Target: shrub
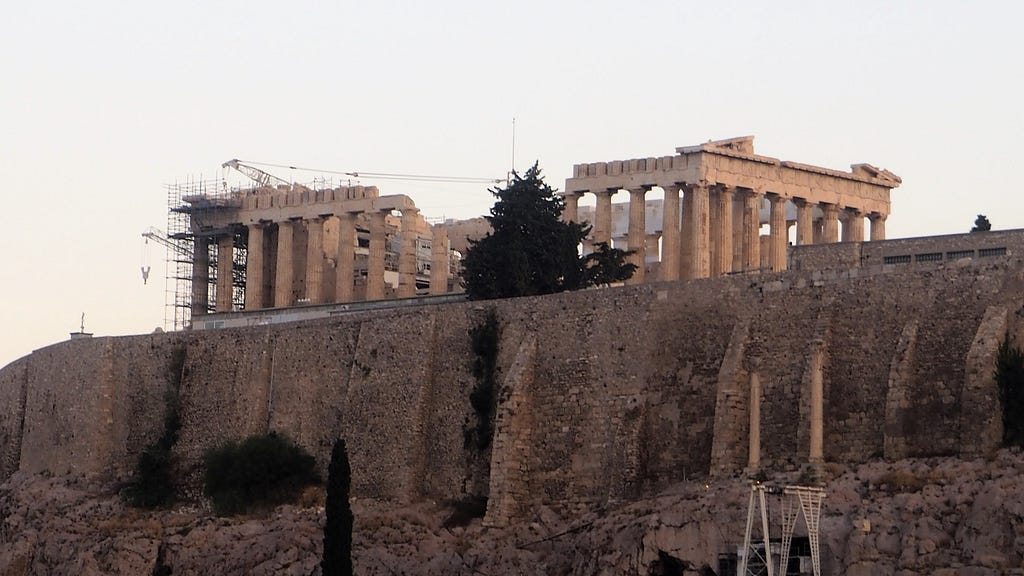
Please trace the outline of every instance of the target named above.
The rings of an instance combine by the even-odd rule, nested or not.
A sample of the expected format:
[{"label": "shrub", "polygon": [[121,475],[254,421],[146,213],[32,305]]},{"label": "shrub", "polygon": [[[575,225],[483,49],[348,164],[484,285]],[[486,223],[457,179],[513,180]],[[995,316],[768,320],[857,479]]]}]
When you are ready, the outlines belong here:
[{"label": "shrub", "polygon": [[265,435],[252,436],[239,443],[230,442],[209,451],[205,456],[204,493],[211,501],[215,512],[222,515],[236,514],[295,501],[304,488],[319,481],[313,457],[285,437],[272,432]]},{"label": "shrub", "polygon": [[470,333],[472,349],[475,356],[472,371],[477,383],[470,394],[469,400],[475,416],[475,423],[465,431],[465,448],[474,446],[479,450],[484,450],[490,445],[493,435],[493,423],[496,407],[496,374],[499,339],[499,328],[495,310],[491,308],[481,324],[474,326]]},{"label": "shrub", "polygon": [[156,508],[170,504],[174,501],[176,490],[174,474],[175,459],[172,450],[177,441],[181,426],[180,403],[180,386],[184,371],[186,355],[186,347],[180,346],[173,349],[168,368],[168,378],[170,386],[165,395],[165,411],[162,435],[157,441],[146,446],[137,460],[135,475],[123,493],[124,500],[131,506],[145,508]]},{"label": "shrub", "polygon": [[1003,433],[1002,441],[1005,446],[1011,446],[1024,447],[1024,351],[1013,345],[1011,338],[1007,335],[1001,343],[997,353],[995,377],[1002,411]]}]

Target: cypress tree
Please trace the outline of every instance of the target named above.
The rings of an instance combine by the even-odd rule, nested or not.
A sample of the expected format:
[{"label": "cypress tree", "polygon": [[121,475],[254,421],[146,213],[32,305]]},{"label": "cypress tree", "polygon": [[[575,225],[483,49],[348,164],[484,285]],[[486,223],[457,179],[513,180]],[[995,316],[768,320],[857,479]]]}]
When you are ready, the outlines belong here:
[{"label": "cypress tree", "polygon": [[339,438],[333,446],[328,471],[328,481],[325,512],[326,516],[323,541],[323,556],[321,564],[322,576],[351,576],[353,572],[351,556],[353,517],[349,501],[351,478],[351,472],[344,438]]}]

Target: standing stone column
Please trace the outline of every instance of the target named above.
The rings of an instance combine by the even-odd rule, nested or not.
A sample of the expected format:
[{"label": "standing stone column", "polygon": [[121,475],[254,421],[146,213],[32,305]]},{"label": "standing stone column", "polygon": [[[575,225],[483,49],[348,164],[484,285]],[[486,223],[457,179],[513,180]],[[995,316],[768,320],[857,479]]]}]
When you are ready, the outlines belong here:
[{"label": "standing stone column", "polygon": [[354,268],[356,241],[355,213],[342,213],[337,216],[339,223],[335,291],[335,301],[344,303],[351,302],[354,298]]},{"label": "standing stone column", "polygon": [[416,296],[417,248],[417,235],[416,231],[418,208],[407,208],[402,210],[401,225],[401,242],[398,266],[399,275],[398,298],[410,298]]},{"label": "standing stone column", "polygon": [[628,258],[637,267],[633,275],[627,283],[634,284],[644,283],[646,270],[646,242],[645,199],[647,188],[636,188],[628,190],[630,195],[628,237],[628,249],[634,253]]},{"label": "standing stone column", "polygon": [[734,194],[732,206],[733,211],[732,222],[733,227],[732,234],[732,244],[733,248],[732,261],[732,271],[739,272],[744,270],[744,220],[745,206],[741,199]]},{"label": "standing stone column", "polygon": [[433,226],[432,233],[432,251],[430,285],[430,293],[433,295],[445,294],[448,290],[449,260],[449,244],[448,229],[443,225],[439,224]]},{"label": "standing stone column", "polygon": [[711,276],[718,276],[732,272],[733,247],[732,249],[733,225],[732,219],[733,213],[733,188],[725,186],[716,187],[715,202],[716,206],[713,212],[717,217],[717,224],[711,228],[714,236],[714,259],[711,265]]},{"label": "standing stone column", "polygon": [[660,269],[661,281],[679,280],[680,275],[680,240],[679,211],[680,205],[679,186],[673,184],[662,186],[664,191],[663,212],[662,235],[661,265]]},{"label": "standing stone column", "polygon": [[581,192],[565,192],[563,195],[565,205],[562,216],[564,222],[578,222],[578,202],[583,193]]},{"label": "standing stone column", "polygon": [[823,213],[823,227],[822,234],[824,243],[834,243],[839,241],[839,210],[837,205],[826,203],[819,203]]},{"label": "standing stone column", "polygon": [[265,263],[264,246],[264,226],[260,224],[249,224],[248,229],[247,256],[246,263],[245,310],[257,310],[264,307],[264,269]]},{"label": "standing stone column", "polygon": [[687,185],[681,189],[683,194],[682,198],[681,215],[681,229],[680,238],[681,242],[680,261],[680,277],[685,280],[693,279],[693,243],[694,239],[693,230],[693,192]]},{"label": "standing stone column", "polygon": [[192,275],[191,313],[193,317],[208,314],[209,273],[209,237],[195,236],[193,249],[194,253]]},{"label": "standing stone column", "polygon": [[294,221],[287,220],[278,223],[278,240],[274,300],[274,306],[279,308],[291,306],[294,302]]},{"label": "standing stone column", "polygon": [[761,421],[760,414],[761,392],[761,385],[758,372],[751,372],[749,377],[750,381],[749,414],[749,436],[748,459],[748,469],[751,471],[757,471],[760,467],[760,431]]},{"label": "standing stone column", "polygon": [[776,194],[769,194],[770,206],[770,243],[769,264],[773,272],[784,271],[787,266],[786,258],[787,238],[786,234],[788,229],[786,221],[786,198]]},{"label": "standing stone column", "polygon": [[603,242],[607,243],[611,246],[612,230],[611,202],[613,194],[617,193],[616,188],[602,191],[596,191],[597,200],[595,218],[595,224],[592,236],[594,245]]},{"label": "standing stone column", "polygon": [[307,231],[308,239],[307,243],[306,276],[305,284],[306,298],[312,304],[320,304],[324,302],[323,285],[324,260],[323,237],[323,218],[317,217],[307,221]]},{"label": "standing stone column", "polygon": [[880,241],[886,239],[885,225],[887,217],[888,216],[877,212],[872,212],[868,217],[871,223],[870,234],[870,241]]},{"label": "standing stone column", "polygon": [[842,242],[862,242],[864,237],[864,221],[863,214],[858,210],[851,208],[847,208],[843,210],[842,219],[843,223],[842,238]]},{"label": "standing stone column", "polygon": [[812,353],[810,370],[811,374],[810,391],[810,427],[809,450],[809,461],[814,464],[823,462],[823,351],[819,345]]},{"label": "standing stone column", "polygon": [[805,245],[812,244],[814,236],[813,209],[813,205],[801,198],[794,198],[794,203],[797,208],[797,245]]},{"label": "standing stone column", "polygon": [[693,220],[691,228],[692,240],[692,258],[691,262],[692,272],[692,278],[707,278],[710,274],[710,208],[709,189],[705,183],[691,185],[692,199],[692,214]]},{"label": "standing stone column", "polygon": [[217,280],[216,301],[216,312],[231,312],[233,307],[233,233],[218,237]]},{"label": "standing stone column", "polygon": [[366,300],[379,300],[384,298],[385,292],[385,277],[386,233],[386,217],[390,210],[371,212],[370,219],[370,229],[368,271],[366,285]]},{"label": "standing stone column", "polygon": [[812,244],[819,244],[824,242],[823,237],[823,218],[818,218],[813,221],[813,225]]},{"label": "standing stone column", "polygon": [[756,190],[751,190],[743,196],[744,209],[743,226],[744,234],[743,238],[744,258],[743,270],[748,271],[755,271],[760,269],[761,265],[760,214],[761,196]]}]

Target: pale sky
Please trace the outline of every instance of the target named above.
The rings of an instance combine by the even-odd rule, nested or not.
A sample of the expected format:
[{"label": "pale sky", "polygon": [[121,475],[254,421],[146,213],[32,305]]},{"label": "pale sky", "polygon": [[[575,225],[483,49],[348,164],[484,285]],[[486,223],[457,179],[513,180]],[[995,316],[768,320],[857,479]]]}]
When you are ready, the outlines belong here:
[{"label": "pale sky", "polygon": [[[1024,3],[1009,1],[646,1],[388,2],[227,2],[183,0],[159,3],[100,0],[91,2],[7,2],[0,44],[0,175],[3,179],[3,254],[0,269],[0,365],[67,337],[86,313],[86,329],[99,336],[150,332],[164,322],[163,248],[153,246],[148,257],[153,270],[148,286],[142,284],[143,230],[167,225],[165,184],[192,177],[222,178],[221,162],[234,158],[328,170],[503,177],[511,161],[511,122],[516,117],[516,168],[523,169],[538,159],[550,183],[561,190],[573,164],[673,154],[675,147],[752,134],[758,154],[839,169],[866,161],[902,176],[887,226],[890,238],[968,231],[977,213],[987,214],[996,229],[1024,227],[1020,162],[1024,149],[1024,41],[1020,32]],[[410,194],[426,216],[469,217],[484,214],[493,201],[483,186],[362,181],[388,194]],[[282,178],[307,181],[320,174],[271,169]]]}]

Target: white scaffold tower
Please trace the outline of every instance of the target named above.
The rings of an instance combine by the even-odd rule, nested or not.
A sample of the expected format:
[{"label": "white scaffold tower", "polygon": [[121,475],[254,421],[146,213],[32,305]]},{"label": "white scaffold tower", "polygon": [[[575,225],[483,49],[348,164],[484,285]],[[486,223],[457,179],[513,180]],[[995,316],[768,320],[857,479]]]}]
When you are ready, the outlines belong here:
[{"label": "white scaffold tower", "polygon": [[[781,511],[782,538],[779,563],[779,576],[786,576],[792,538],[799,516],[803,515],[807,529],[814,576],[821,576],[819,525],[822,502],[826,494],[825,490],[819,487],[807,486],[788,486],[781,488],[764,485],[758,482],[751,485],[745,534],[742,555],[739,559],[739,564],[737,574],[741,576],[774,576],[771,554],[768,512],[766,494],[777,494],[782,496]],[[759,511],[761,519],[761,538],[764,547],[763,552],[753,545],[752,533],[755,511]],[[758,560],[757,564],[749,562],[753,558]]]}]

